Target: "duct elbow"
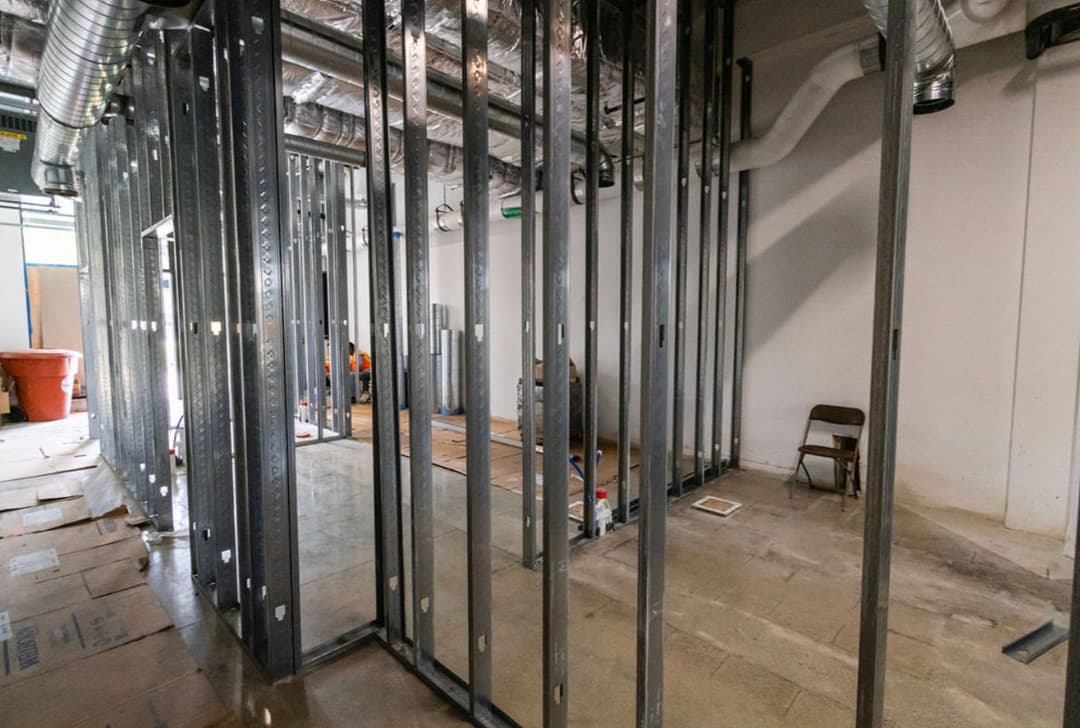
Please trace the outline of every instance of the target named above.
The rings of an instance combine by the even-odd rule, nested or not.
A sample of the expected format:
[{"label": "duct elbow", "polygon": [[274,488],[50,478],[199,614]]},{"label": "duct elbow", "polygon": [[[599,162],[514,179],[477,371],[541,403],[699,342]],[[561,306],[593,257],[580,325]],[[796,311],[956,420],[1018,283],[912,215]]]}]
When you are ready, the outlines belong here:
[{"label": "duct elbow", "polygon": [[[954,102],[954,79],[955,45],[948,19],[940,0],[917,0],[915,26],[915,67],[914,114],[934,113],[951,107]],[[863,0],[864,5],[882,35],[886,35],[888,0]]]},{"label": "duct elbow", "polygon": [[954,105],[954,73],[951,63],[948,68],[935,75],[917,79],[915,83],[913,114],[922,115],[936,113],[947,109]]},{"label": "duct elbow", "polygon": [[52,196],[77,197],[79,192],[75,171],[72,166],[60,165],[44,162],[39,159],[34,159],[31,166],[31,174],[34,182],[44,194]]}]

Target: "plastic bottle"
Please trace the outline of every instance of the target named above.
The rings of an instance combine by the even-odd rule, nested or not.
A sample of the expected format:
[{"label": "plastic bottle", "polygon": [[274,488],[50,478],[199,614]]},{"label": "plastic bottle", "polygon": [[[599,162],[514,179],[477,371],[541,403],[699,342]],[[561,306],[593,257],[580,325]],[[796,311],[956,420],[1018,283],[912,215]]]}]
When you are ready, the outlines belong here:
[{"label": "plastic bottle", "polygon": [[612,513],[606,497],[606,490],[601,488],[597,488],[596,493],[595,520],[595,532],[597,536],[601,536],[611,531],[613,526]]}]

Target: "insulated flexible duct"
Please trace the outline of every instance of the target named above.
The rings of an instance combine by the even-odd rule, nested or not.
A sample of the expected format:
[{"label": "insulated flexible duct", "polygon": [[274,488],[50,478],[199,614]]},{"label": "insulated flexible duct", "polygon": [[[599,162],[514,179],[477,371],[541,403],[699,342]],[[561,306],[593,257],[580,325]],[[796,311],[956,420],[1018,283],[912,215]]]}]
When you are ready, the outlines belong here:
[{"label": "insulated flexible duct", "polygon": [[53,0],[49,14],[47,35],[38,78],[38,98],[41,110],[39,117],[32,175],[39,188],[47,194],[74,196],[78,193],[74,170],[82,139],[87,130],[100,120],[137,40],[142,20],[148,6],[139,0]]},{"label": "insulated flexible duct", "polygon": [[[365,150],[365,134],[363,118],[314,104],[296,104],[286,100],[285,133],[360,151]],[[463,152],[460,147],[436,141],[428,141],[428,170],[432,176],[447,184],[461,184]],[[497,196],[520,188],[520,169],[491,156],[489,162],[491,189]],[[404,160],[404,143],[403,134],[399,129],[389,128],[388,153],[392,167],[403,170]]]},{"label": "insulated flexible duct", "polygon": [[[915,24],[915,114],[933,113],[949,108],[954,102],[954,63],[955,51],[951,30],[940,0],[917,0]],[[882,36],[886,34],[889,0],[863,0],[864,5]]]}]

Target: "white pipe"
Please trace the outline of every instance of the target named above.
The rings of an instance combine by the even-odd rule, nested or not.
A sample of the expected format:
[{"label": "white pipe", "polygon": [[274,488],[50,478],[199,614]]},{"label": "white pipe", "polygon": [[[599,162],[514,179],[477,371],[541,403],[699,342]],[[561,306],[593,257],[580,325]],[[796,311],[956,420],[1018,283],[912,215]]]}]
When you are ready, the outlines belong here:
[{"label": "white pipe", "polygon": [[[793,150],[837,92],[847,83],[863,76],[865,72],[861,60],[862,53],[868,43],[864,40],[847,45],[831,53],[813,68],[808,78],[789,100],[768,131],[763,136],[732,144],[730,167],[732,173],[768,166],[782,160]],[[870,39],[876,52],[877,39]]]},{"label": "white pipe", "polygon": [[[870,72],[860,60],[862,52],[868,50],[868,43],[878,43],[875,38],[847,45],[831,53],[813,68],[808,79],[793,95],[767,132],[759,137],[732,144],[730,165],[732,173],[769,166],[782,160],[795,148],[829,102],[844,85]],[[1026,24],[1026,2],[1003,0],[962,0],[949,9],[948,18],[956,48],[967,47],[1023,30]],[[718,158],[714,157],[714,173],[718,173]]]}]

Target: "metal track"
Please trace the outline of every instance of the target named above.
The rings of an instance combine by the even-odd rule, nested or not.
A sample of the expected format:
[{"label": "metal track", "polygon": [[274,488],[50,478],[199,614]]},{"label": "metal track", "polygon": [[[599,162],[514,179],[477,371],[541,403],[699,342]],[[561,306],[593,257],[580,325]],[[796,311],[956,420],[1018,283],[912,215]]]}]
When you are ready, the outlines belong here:
[{"label": "metal track", "polygon": [[543,720],[545,728],[566,727],[568,716],[568,546],[569,370],[568,334],[569,284],[568,241],[569,237],[570,175],[571,0],[544,0],[542,15],[545,21],[543,58],[544,108],[548,120],[543,130],[545,179],[543,222],[543,333],[544,389],[543,428],[545,448],[543,458],[543,601]]},{"label": "metal track", "polygon": [[406,242],[406,269],[410,366],[409,401],[412,412],[426,415],[410,417],[410,492],[412,525],[413,621],[414,665],[418,672],[430,673],[435,651],[434,518],[432,488],[432,431],[429,414],[433,409],[432,337],[439,333],[426,329],[430,324],[430,281],[428,237],[428,203],[425,2],[421,0],[404,0],[402,7],[404,63]]},{"label": "metal track", "polygon": [[667,489],[666,485],[667,423],[670,412],[668,394],[670,367],[669,362],[672,224],[670,151],[674,143],[676,59],[676,0],[647,0],[646,131],[643,254],[641,417],[641,469],[638,574],[637,725],[642,728],[662,726],[664,589]]},{"label": "metal track", "polygon": [[710,281],[712,233],[711,229],[713,178],[711,172],[711,160],[716,142],[717,96],[714,92],[717,79],[716,68],[716,38],[719,20],[718,5],[710,2],[706,8],[704,36],[702,141],[700,166],[701,174],[699,225],[698,323],[697,332],[694,428],[694,483],[701,485],[705,480],[705,428],[710,322]]},{"label": "metal track", "polygon": [[[742,417],[742,398],[745,351],[746,291],[747,261],[747,243],[749,215],[750,170],[742,170],[738,178],[738,198],[733,329],[731,424],[729,458],[729,467],[740,468]],[[741,58],[738,62],[741,78],[740,121],[740,141],[751,138],[753,63],[749,58]]]},{"label": "metal track", "polygon": [[536,136],[534,123],[536,88],[536,11],[535,0],[522,0],[521,16],[522,42],[521,175],[522,232],[521,247],[522,355],[521,375],[522,397],[522,562],[525,567],[532,569],[537,565],[536,509],[535,426],[535,376],[536,342],[535,328],[536,264],[535,235],[536,162],[535,158]]},{"label": "metal track", "polygon": [[714,317],[716,329],[713,363],[713,395],[711,445],[711,468],[716,475],[722,474],[722,440],[724,409],[725,342],[727,334],[726,320],[729,210],[730,204],[730,162],[731,136],[733,40],[735,0],[725,0],[723,11],[720,81],[719,148],[719,183],[720,197],[717,215],[717,249],[715,310]]},{"label": "metal track", "polygon": [[489,341],[490,327],[489,303],[488,176],[487,0],[463,0],[463,100],[464,181],[465,327],[465,407],[467,422],[467,483],[469,674],[470,711],[475,719],[486,720],[490,713],[492,681],[491,631],[491,495],[489,451],[490,413]]},{"label": "metal track", "polygon": [[633,238],[634,152],[634,59],[633,42],[636,4],[634,0],[624,0],[623,13],[623,37],[622,128],[620,211],[620,249],[619,364],[618,387],[619,392],[618,411],[618,462],[616,518],[620,523],[628,522],[630,515],[629,479],[631,448],[630,426],[632,347],[633,268],[634,246]]},{"label": "metal track", "polygon": [[398,465],[399,439],[396,387],[396,317],[392,255],[391,191],[387,142],[385,46],[385,10],[383,2],[375,1],[364,4],[363,20],[367,42],[364,46],[365,97],[365,120],[368,156],[367,179],[369,246],[372,261],[370,286],[372,320],[374,408],[377,486],[377,551],[380,615],[384,624],[387,642],[392,645],[401,641],[404,635],[404,601],[400,473]]},{"label": "metal track", "polygon": [[884,699],[893,513],[896,437],[905,251],[911,144],[913,63],[915,0],[906,0],[889,4],[878,234],[872,345],[867,477],[856,717],[857,728],[880,728],[884,723]]}]

